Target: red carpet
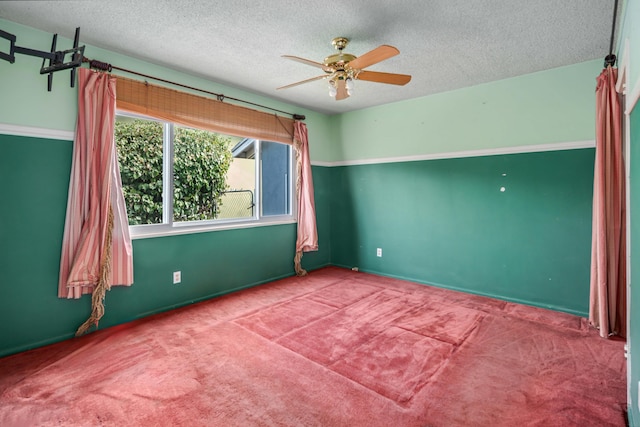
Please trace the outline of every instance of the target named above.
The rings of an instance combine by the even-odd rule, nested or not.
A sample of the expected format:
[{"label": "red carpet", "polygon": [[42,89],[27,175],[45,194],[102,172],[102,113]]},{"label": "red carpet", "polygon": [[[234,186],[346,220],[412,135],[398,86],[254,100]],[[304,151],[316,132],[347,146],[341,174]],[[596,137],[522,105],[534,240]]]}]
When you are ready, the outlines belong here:
[{"label": "red carpet", "polygon": [[337,268],[328,268],[312,272],[308,277],[286,279],[35,350],[0,359],[0,426],[460,426],[625,426],[624,405],[626,400],[624,342],[600,339],[579,317]]}]

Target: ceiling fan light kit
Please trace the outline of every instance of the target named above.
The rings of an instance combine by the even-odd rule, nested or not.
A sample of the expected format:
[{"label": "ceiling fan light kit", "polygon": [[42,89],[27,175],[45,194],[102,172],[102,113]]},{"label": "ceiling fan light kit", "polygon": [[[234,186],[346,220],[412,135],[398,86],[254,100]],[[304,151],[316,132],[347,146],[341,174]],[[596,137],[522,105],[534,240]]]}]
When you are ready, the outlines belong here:
[{"label": "ceiling fan light kit", "polygon": [[322,79],[328,79],[329,89],[329,95],[338,101],[348,98],[354,92],[354,81],[359,79],[373,82],[400,85],[405,85],[412,79],[409,75],[368,71],[364,71],[365,68],[375,64],[399,54],[399,50],[392,46],[382,45],[358,57],[348,53],[343,52],[349,41],[346,37],[337,37],[332,40],[332,44],[339,52],[326,57],[321,63],[294,56],[284,55],[283,57],[322,69],[326,74],[277,88],[283,89]]}]

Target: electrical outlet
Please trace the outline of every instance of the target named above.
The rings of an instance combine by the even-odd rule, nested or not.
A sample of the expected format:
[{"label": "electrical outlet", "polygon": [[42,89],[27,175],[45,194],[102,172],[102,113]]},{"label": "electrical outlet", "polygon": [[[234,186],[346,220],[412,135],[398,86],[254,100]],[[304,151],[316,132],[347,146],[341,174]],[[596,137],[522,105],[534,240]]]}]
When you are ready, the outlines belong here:
[{"label": "electrical outlet", "polygon": [[177,271],[173,272],[173,284],[177,284],[181,283],[181,271]]},{"label": "electrical outlet", "polygon": [[377,248],[377,252],[376,253],[377,257],[382,257],[382,250],[381,248]]}]

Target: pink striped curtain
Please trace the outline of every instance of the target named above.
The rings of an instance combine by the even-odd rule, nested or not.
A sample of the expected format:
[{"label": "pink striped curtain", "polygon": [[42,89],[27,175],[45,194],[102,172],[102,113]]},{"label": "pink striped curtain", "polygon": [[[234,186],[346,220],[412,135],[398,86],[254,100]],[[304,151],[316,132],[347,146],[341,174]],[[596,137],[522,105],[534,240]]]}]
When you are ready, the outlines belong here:
[{"label": "pink striped curtain", "polygon": [[597,79],[596,98],[596,149],[594,183],[591,277],[589,322],[599,330],[601,337],[613,335],[626,336],[626,281],[625,178],[622,148],[622,140],[621,103],[615,88],[618,70],[608,66]]},{"label": "pink striped curtain", "polygon": [[296,121],[294,124],[294,148],[296,149],[297,167],[297,183],[296,188],[298,197],[296,254],[294,261],[295,272],[299,276],[307,275],[307,271],[301,267],[301,261],[303,252],[318,251],[318,239],[316,227],[316,220],[313,181],[309,153],[307,126],[303,122]]},{"label": "pink striped curtain", "polygon": [[116,90],[116,79],[108,75],[81,68],[79,74],[78,118],[75,137],[61,260],[58,294],[59,298],[79,298],[84,294],[94,294],[92,299],[93,313],[81,333],[97,323],[104,310],[102,304],[105,292],[113,285],[131,285],[133,281],[132,247],[123,195],[114,137]]}]

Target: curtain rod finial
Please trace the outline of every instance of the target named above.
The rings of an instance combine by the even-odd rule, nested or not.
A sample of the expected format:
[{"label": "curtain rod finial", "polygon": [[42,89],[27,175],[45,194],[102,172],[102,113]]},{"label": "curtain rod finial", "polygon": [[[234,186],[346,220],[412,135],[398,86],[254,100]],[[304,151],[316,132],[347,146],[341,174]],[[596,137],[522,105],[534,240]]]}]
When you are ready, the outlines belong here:
[{"label": "curtain rod finial", "polygon": [[298,114],[294,114],[292,115],[294,120],[305,120],[307,116]]}]

